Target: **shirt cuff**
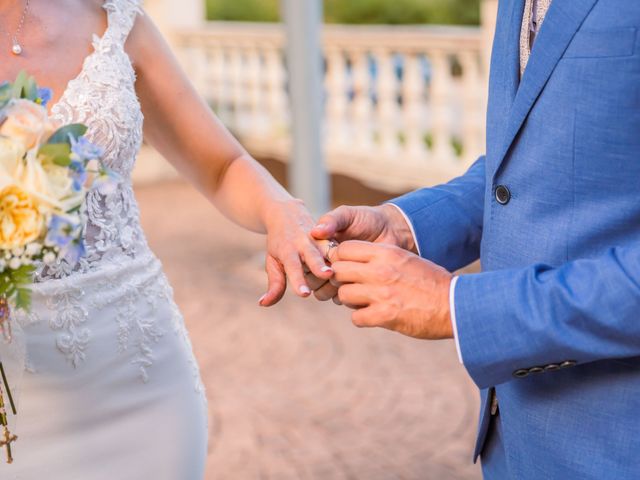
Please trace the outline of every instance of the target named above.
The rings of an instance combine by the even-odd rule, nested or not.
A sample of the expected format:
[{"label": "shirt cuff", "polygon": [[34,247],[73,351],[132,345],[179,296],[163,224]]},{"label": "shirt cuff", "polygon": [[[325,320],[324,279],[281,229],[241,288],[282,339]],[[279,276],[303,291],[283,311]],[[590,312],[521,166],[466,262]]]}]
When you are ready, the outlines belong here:
[{"label": "shirt cuff", "polygon": [[459,277],[455,276],[452,280],[450,286],[449,295],[450,313],[453,331],[458,357],[461,364],[464,364],[461,351],[460,344],[458,336],[456,316],[455,303],[455,288]]},{"label": "shirt cuff", "polygon": [[397,205],[393,203],[388,203],[388,205],[390,205],[396,208],[401,214],[409,227],[414,241],[414,245],[415,245],[419,256],[421,256],[420,246],[418,242],[414,227],[411,221],[405,212]]}]

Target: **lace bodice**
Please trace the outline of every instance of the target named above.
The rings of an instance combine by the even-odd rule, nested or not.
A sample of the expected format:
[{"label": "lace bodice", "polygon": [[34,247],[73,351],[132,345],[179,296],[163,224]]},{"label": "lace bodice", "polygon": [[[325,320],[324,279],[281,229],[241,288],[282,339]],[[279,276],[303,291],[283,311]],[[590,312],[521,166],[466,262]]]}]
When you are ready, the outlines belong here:
[{"label": "lace bodice", "polygon": [[51,118],[59,124],[84,123],[88,128],[87,137],[105,149],[105,164],[121,175],[122,179],[116,191],[106,196],[95,190],[89,192],[83,209],[86,255],[75,264],[64,261],[52,266],[41,268],[37,276],[37,281],[68,276],[73,273],[93,271],[106,261],[112,263],[134,258],[139,254],[148,252],[148,247],[139,223],[139,213],[132,189],[131,174],[137,154],[141,146],[143,117],[135,90],[135,73],[129,57],[125,51],[124,44],[138,14],[142,13],[139,0],[106,0],[103,7],[107,11],[108,21],[107,29],[101,37],[93,35],[93,52],[85,59],[80,74],[69,82],[59,101],[51,107]]}]

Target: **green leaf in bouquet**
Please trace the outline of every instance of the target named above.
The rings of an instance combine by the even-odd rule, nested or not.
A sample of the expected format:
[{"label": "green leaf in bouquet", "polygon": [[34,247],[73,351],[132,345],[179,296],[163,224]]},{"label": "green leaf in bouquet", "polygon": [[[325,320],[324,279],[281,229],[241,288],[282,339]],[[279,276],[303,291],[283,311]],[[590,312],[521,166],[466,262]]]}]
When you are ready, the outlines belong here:
[{"label": "green leaf in bouquet", "polygon": [[18,99],[22,98],[24,89],[29,79],[29,77],[25,70],[20,71],[15,80],[12,87],[12,98]]},{"label": "green leaf in bouquet", "polygon": [[12,98],[12,94],[13,88],[11,83],[5,82],[0,87],[0,109],[4,108]]},{"label": "green leaf in bouquet", "polygon": [[64,126],[57,130],[50,138],[47,143],[50,144],[56,144],[65,143],[70,145],[69,135],[70,135],[76,139],[80,137],[85,134],[87,130],[86,126],[82,124],[77,123]]},{"label": "green leaf in bouquet", "polygon": [[23,265],[16,269],[9,270],[9,271],[14,283],[18,286],[26,285],[32,283],[33,279],[33,275],[35,271],[35,266],[31,265]]},{"label": "green leaf in bouquet", "polygon": [[29,76],[26,81],[23,87],[22,97],[34,102],[38,97],[38,89],[37,84],[33,76]]},{"label": "green leaf in bouquet", "polygon": [[15,297],[15,304],[16,308],[21,309],[25,311],[29,311],[31,306],[31,291],[29,287],[17,287]]},{"label": "green leaf in bouquet", "polygon": [[63,167],[70,165],[71,161],[70,157],[71,149],[70,145],[67,143],[47,143],[40,148],[37,155],[44,157],[46,161],[49,161]]},{"label": "green leaf in bouquet", "polygon": [[31,300],[31,294],[30,285],[33,281],[33,277],[35,270],[34,265],[23,265],[17,269],[5,269],[0,275],[0,294],[9,299],[14,301],[16,308],[27,310],[30,308]]}]

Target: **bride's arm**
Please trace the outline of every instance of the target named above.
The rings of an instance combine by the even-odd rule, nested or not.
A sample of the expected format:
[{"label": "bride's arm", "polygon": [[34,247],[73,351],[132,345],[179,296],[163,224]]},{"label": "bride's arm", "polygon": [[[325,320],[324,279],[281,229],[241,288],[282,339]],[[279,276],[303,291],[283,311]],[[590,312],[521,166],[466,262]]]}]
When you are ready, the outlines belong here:
[{"label": "bride's arm", "polygon": [[311,239],[309,232],[314,226],[313,220],[301,201],[295,199],[259,164],[247,152],[220,122],[194,88],[174,57],[165,41],[147,15],[138,18],[129,38],[126,47],[135,67],[137,78],[136,90],[145,116],[144,131],[146,140],[164,156],[231,220],[253,231],[267,234],[267,272],[269,279],[268,292],[261,302],[264,306],[276,303],[282,296],[286,287],[285,272],[299,296],[308,296],[309,292],[304,276],[302,262],[306,263],[314,275],[325,279],[332,276],[317,246]]}]

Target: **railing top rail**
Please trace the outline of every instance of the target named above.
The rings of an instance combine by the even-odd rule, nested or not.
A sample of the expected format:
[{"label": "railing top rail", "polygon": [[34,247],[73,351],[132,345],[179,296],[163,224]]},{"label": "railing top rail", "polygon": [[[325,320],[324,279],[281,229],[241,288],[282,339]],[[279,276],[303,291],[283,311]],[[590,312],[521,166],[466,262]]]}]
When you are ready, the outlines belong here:
[{"label": "railing top rail", "polygon": [[[349,49],[385,49],[389,50],[400,49],[417,49],[421,50],[437,48],[449,49],[453,47],[457,49],[478,50],[482,48],[482,32],[479,27],[424,25],[325,25],[323,32],[325,46],[329,47]],[[182,44],[193,41],[205,43],[211,41],[220,44],[227,44],[235,46],[258,41],[281,46],[284,41],[284,31],[281,23],[226,22],[208,22],[198,29],[185,29],[177,31],[177,41]]]}]

